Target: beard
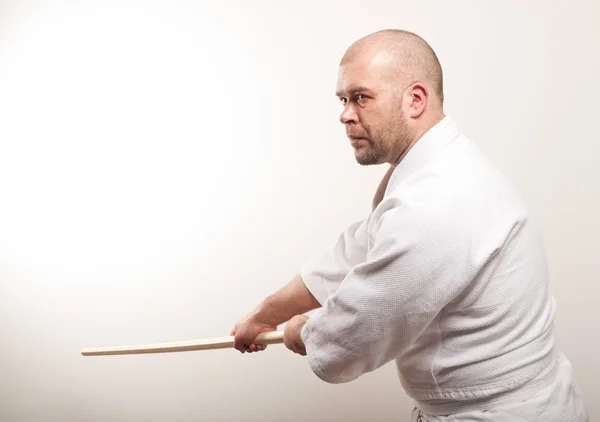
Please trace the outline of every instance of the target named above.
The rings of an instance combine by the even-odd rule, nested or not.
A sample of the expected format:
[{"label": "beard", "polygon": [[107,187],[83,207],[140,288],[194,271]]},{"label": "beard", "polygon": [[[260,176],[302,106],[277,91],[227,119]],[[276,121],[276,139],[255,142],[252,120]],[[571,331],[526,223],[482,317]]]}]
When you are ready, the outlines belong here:
[{"label": "beard", "polygon": [[384,147],[383,143],[379,141],[375,141],[369,138],[370,139],[366,139],[368,145],[364,146],[355,146],[355,158],[358,164],[366,166],[370,165],[381,164],[387,155],[389,155],[389,149]]},{"label": "beard", "polygon": [[410,143],[412,133],[407,123],[405,115],[399,110],[384,128],[377,130],[371,126],[363,125],[365,144],[355,146],[355,158],[358,164],[366,166],[371,165],[381,164],[387,161],[395,160]]}]

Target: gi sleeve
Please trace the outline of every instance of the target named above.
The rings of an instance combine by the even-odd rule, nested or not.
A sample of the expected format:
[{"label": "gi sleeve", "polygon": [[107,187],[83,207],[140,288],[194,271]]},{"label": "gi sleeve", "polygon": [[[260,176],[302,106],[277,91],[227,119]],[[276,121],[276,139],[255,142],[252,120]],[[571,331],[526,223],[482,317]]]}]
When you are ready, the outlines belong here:
[{"label": "gi sleeve", "polygon": [[[324,381],[332,383],[342,383],[351,381],[366,373],[376,369],[399,356],[406,351],[442,308],[463,289],[470,278],[468,260],[470,244],[468,229],[444,210],[422,210],[405,206],[392,208],[382,214],[373,231],[373,245],[368,253],[365,261],[352,268],[337,289],[303,327],[301,335],[306,348],[309,365],[315,374]],[[341,271],[335,275],[341,277]]]},{"label": "gi sleeve", "polygon": [[319,302],[322,306],[329,296],[335,292],[339,285],[353,267],[365,261],[367,252],[367,228],[369,217],[367,219],[353,223],[340,234],[335,244],[321,251],[311,258],[301,269],[300,274],[307,288]]}]

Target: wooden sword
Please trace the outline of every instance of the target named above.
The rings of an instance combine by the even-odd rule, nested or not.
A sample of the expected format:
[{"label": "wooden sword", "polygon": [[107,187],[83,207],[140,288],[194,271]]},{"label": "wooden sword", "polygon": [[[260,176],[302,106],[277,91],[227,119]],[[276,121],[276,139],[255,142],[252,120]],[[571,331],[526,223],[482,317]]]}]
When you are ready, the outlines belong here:
[{"label": "wooden sword", "polygon": [[[82,356],[122,355],[130,354],[166,353],[218,349],[233,348],[234,336],[224,336],[226,337],[211,338],[179,342],[163,343],[140,345],[100,348],[88,348],[81,351]],[[265,345],[283,343],[283,331],[270,331],[259,334],[253,342],[255,344],[261,344]]]}]

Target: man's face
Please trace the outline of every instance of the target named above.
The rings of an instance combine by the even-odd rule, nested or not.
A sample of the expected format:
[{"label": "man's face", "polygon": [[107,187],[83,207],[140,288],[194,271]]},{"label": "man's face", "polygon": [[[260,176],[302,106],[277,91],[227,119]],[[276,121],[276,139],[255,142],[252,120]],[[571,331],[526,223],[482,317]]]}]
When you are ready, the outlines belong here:
[{"label": "man's face", "polygon": [[366,60],[358,58],[344,63],[340,66],[338,77],[337,94],[344,107],[339,119],[346,126],[346,133],[355,151],[355,158],[360,165],[371,165],[394,161],[403,149],[410,141],[409,137],[410,131],[404,114],[402,110],[402,87],[397,86],[397,79],[391,72],[387,57],[376,56]]}]

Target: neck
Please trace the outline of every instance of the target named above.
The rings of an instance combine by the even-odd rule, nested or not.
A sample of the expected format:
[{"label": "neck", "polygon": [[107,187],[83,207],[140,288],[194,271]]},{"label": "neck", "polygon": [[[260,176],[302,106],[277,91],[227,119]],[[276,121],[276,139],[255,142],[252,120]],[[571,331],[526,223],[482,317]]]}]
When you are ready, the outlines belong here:
[{"label": "neck", "polygon": [[443,112],[435,114],[429,117],[425,117],[421,123],[417,125],[413,136],[408,144],[395,159],[389,162],[391,163],[392,167],[396,167],[408,153],[413,146],[417,143],[419,139],[433,127],[441,121],[445,116]]}]

